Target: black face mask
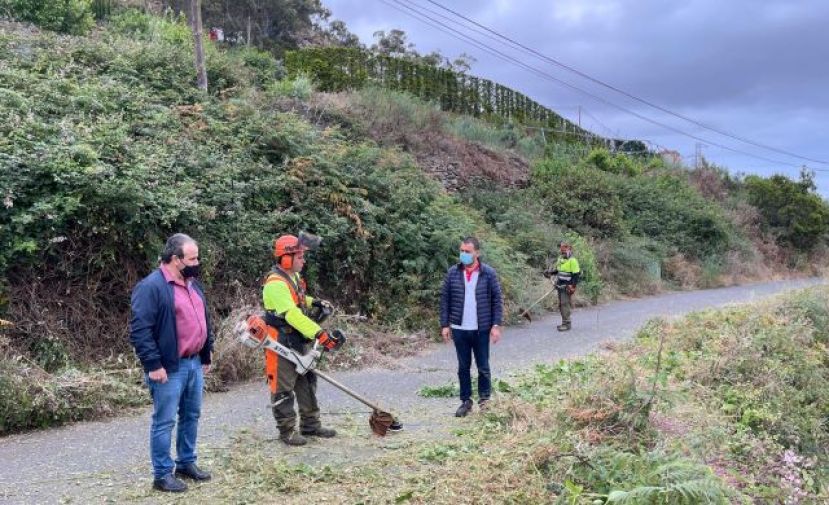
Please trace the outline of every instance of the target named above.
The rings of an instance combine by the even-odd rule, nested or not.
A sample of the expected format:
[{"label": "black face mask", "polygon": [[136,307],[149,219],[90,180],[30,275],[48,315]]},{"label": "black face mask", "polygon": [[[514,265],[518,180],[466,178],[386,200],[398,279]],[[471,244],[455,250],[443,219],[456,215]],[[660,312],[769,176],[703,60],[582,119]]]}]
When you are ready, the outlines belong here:
[{"label": "black face mask", "polygon": [[180,271],[183,277],[186,279],[199,277],[200,273],[200,265],[188,265],[181,269]]}]

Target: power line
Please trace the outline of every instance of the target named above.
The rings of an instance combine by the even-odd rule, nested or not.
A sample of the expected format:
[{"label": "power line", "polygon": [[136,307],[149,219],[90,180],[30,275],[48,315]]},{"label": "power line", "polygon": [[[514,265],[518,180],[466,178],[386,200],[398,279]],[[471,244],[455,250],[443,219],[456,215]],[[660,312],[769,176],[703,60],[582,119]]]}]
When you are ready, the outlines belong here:
[{"label": "power line", "polygon": [[[398,0],[378,0],[383,3],[453,37],[464,41],[492,55],[521,67],[544,78],[558,83],[601,102],[652,124],[704,143],[760,160],[785,166],[796,166],[789,162],[785,162],[768,158],[712,141],[684,131],[662,122],[652,119],[632,110],[626,108],[552,75],[544,71],[523,62],[488,45],[466,34],[460,32],[437,20]],[[829,171],[829,169],[812,169],[820,171]],[[422,18],[430,20],[426,21]]]},{"label": "power line", "polygon": [[433,0],[426,1],[462,19],[511,44],[543,60],[565,69],[599,85],[623,95],[631,99],[688,122],[700,127],[730,138],[764,149],[807,161],[821,164],[829,165],[829,161],[820,160],[804,156],[785,150],[757,142],[739,135],[711,126],[642,98],[587,74],[575,68],[546,55],[471,19],[468,17]]}]

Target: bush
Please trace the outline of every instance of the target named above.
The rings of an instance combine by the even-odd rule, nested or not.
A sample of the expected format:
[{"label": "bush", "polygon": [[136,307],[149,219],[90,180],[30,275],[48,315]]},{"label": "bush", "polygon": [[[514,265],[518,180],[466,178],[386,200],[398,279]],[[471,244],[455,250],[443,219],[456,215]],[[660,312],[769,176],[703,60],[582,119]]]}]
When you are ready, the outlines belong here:
[{"label": "bush", "polygon": [[747,176],[744,185],[750,203],[760,209],[767,227],[775,231],[781,243],[806,251],[813,250],[819,243],[825,243],[829,229],[829,204],[814,192],[815,186],[809,174],[803,173],[800,181],[796,182],[782,175],[775,175],[767,179],[756,176]]},{"label": "bush", "polygon": [[131,8],[118,13],[109,19],[109,28],[112,33],[122,34],[131,38],[146,41],[157,41],[180,46],[188,46],[192,43],[193,37],[192,32],[183,13],[175,14],[169,13],[162,17],[153,15],[138,9]]},{"label": "bush", "polygon": [[622,153],[616,154],[612,154],[605,149],[593,149],[584,160],[582,164],[591,164],[600,170],[611,173],[632,176],[640,175],[643,171],[643,166],[629,155]]},{"label": "bush", "polygon": [[616,179],[619,198],[623,206],[625,219],[632,233],[653,239],[690,257],[699,259],[715,255],[721,255],[730,248],[736,231],[721,208],[712,205],[690,186],[686,179],[669,173],[662,173],[652,176],[647,175],[631,178]]},{"label": "bush", "polygon": [[580,168],[570,167],[558,160],[543,160],[533,170],[533,185],[538,198],[544,201],[545,209],[545,218],[583,233],[604,237],[620,236],[625,230],[623,208],[616,182],[612,175],[593,168]]},{"label": "bush", "polygon": [[269,90],[275,97],[285,97],[307,102],[313,91],[313,84],[307,76],[301,75],[292,79],[285,79],[278,81],[271,86]]},{"label": "bush", "polygon": [[622,294],[632,296],[655,293],[660,287],[662,275],[661,266],[665,247],[650,239],[637,237],[627,237],[620,240],[605,242],[599,253],[600,258],[598,261],[604,278]]},{"label": "bush", "polygon": [[0,357],[0,436],[26,429],[39,428],[115,414],[126,409],[143,405],[149,402],[149,396],[140,386],[141,376],[125,370],[119,374],[104,370],[82,372],[68,367],[59,373],[51,374],[27,364],[20,356],[9,358]]},{"label": "bush", "polygon": [[[15,329],[14,337],[24,341],[43,330],[35,325],[43,322],[57,339],[74,344],[67,347],[75,359],[86,360],[111,349],[129,351],[123,323],[133,283],[152,268],[166,236],[175,231],[187,231],[201,243],[212,308],[224,316],[240,302],[258,299],[257,281],[270,268],[272,240],[281,233],[308,230],[322,235],[324,244],[307,272],[314,291],[337,302],[342,308],[382,319],[413,324],[433,317],[444,272],[455,260],[458,242],[464,235],[477,234],[483,239],[485,256],[500,272],[507,296],[514,296],[526,271],[525,258],[488,226],[478,213],[450,198],[408,158],[368,143],[347,141],[334,131],[320,131],[297,115],[279,113],[272,94],[251,88],[238,99],[203,98],[192,85],[192,65],[188,48],[160,40],[137,43],[111,34],[107,42],[75,39],[37,39],[32,59],[11,59],[11,68],[0,71],[0,85],[14,94],[2,94],[28,107],[25,116],[16,109],[0,108],[0,157],[7,169],[0,171],[0,185],[5,188],[8,211],[0,214],[0,268],[9,280],[10,311],[15,320],[32,321]],[[209,58],[220,86],[246,86],[238,52]],[[34,277],[43,281],[28,289]]]},{"label": "bush", "polygon": [[4,11],[11,17],[22,21],[31,22],[45,29],[70,34],[79,35],[87,33],[95,24],[91,0],[0,0],[0,12]]}]

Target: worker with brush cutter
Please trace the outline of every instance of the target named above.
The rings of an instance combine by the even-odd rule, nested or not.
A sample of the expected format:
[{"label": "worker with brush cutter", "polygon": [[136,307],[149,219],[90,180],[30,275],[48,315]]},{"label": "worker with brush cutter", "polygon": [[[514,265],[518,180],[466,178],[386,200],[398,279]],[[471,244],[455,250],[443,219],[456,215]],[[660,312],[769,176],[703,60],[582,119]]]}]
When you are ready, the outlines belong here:
[{"label": "worker with brush cutter", "polygon": [[569,331],[571,327],[572,298],[575,293],[577,285],[580,279],[581,270],[577,259],[573,257],[572,246],[568,243],[563,241],[559,243],[559,254],[555,266],[551,269],[545,270],[543,275],[548,278],[554,278],[555,286],[558,293],[559,303],[559,307],[562,319],[562,323],[556,327],[558,331]]},{"label": "worker with brush cutter", "polygon": [[[305,264],[305,252],[317,248],[320,242],[318,237],[300,232],[299,236],[289,235],[280,236],[274,243],[274,254],[276,262],[273,269],[266,277],[263,289],[263,299],[265,311],[264,322],[278,333],[277,342],[303,355],[307,353],[315,340],[328,350],[338,349],[344,342],[346,337],[340,332],[328,332],[320,327],[320,323],[333,312],[330,304],[306,295],[306,285],[300,274]],[[336,435],[335,430],[321,426],[320,412],[316,396],[317,377],[313,371],[299,374],[295,365],[268,348],[265,352],[265,370],[271,398],[272,411],[280,433],[280,438],[286,445],[297,446],[306,444],[308,436],[330,438]],[[296,430],[296,415],[294,399],[299,406],[300,432]]]}]

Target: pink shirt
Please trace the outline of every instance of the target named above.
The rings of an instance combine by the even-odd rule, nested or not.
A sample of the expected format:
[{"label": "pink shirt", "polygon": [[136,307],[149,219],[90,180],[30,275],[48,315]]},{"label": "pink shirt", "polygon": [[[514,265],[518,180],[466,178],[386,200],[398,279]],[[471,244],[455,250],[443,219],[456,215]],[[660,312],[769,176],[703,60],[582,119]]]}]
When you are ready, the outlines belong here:
[{"label": "pink shirt", "polygon": [[175,314],[179,357],[190,356],[199,353],[206,341],[207,335],[206,315],[204,302],[200,295],[192,286],[192,281],[179,281],[168,271],[166,266],[162,265],[161,270],[165,280],[173,286]]}]

